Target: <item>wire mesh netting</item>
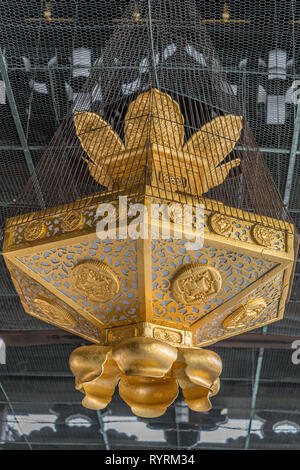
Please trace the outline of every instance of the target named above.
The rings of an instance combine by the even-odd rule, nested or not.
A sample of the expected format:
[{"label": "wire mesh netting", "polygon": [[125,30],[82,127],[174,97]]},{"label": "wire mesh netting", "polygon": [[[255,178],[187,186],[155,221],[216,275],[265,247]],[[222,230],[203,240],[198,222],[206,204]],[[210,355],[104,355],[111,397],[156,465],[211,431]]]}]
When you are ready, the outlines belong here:
[{"label": "wire mesh netting", "polygon": [[[299,77],[300,7],[296,1],[196,1],[195,5],[184,2],[74,1],[65,2],[22,2],[3,1],[0,5],[1,70],[0,94],[1,124],[0,128],[1,226],[8,217],[75,200],[79,197],[105,191],[113,181],[106,181],[107,167],[111,167],[110,155],[96,167],[81,143],[85,133],[76,133],[75,116],[87,122],[87,113],[94,113],[92,122],[98,131],[111,128],[125,146],[126,115],[130,105],[140,94],[154,88],[171,96],[170,107],[156,124],[154,143],[159,143],[165,123],[173,123],[171,135],[175,135],[182,120],[171,115],[178,102],[183,119],[184,143],[204,125],[216,118],[230,114],[243,117],[243,130],[233,149],[220,164],[229,164],[230,171],[224,182],[203,194],[229,205],[286,221],[290,220],[264,164],[264,159],[280,194],[299,228],[299,197],[298,144],[295,94]],[[299,448],[299,365],[292,360],[294,348],[265,350],[263,356],[258,348],[216,348],[226,365],[220,394],[214,398],[213,410],[198,417],[184,407],[180,395],[166,416],[151,421],[135,418],[117,395],[100,416],[81,407],[82,394],[74,390],[74,381],[67,364],[68,358],[78,343],[7,348],[7,366],[0,365],[1,448],[89,448],[112,449],[153,448]],[[42,330],[55,328],[25,314],[3,261],[0,266],[0,330]],[[298,313],[298,265],[294,285],[284,320],[268,327],[268,335],[291,335],[291,344],[300,333]],[[148,162],[139,157],[134,180],[143,186],[149,182]],[[152,182],[152,191],[159,189],[163,197],[170,189],[165,179],[160,186],[159,173],[156,169]],[[152,114],[155,118],[162,97],[152,98]],[[190,148],[181,167],[182,173],[193,154]],[[180,149],[178,143],[172,151],[179,159]],[[193,193],[195,201],[202,197],[202,191]],[[192,173],[191,181],[200,173],[198,169]],[[232,167],[235,159],[240,159],[240,165]],[[125,190],[132,183],[127,176]]]},{"label": "wire mesh netting", "polygon": [[193,2],[185,5],[180,2],[130,2],[121,16],[108,20],[110,35],[101,54],[89,71],[86,81],[39,163],[21,199],[29,201],[34,209],[43,208],[71,202],[77,197],[111,189],[116,196],[137,186],[137,191],[172,199],[179,193],[182,201],[187,194],[198,200],[203,195],[235,208],[255,212],[257,222],[263,216],[291,222],[282,201],[248,125],[242,117],[243,111],[218,57],[201,16]]}]

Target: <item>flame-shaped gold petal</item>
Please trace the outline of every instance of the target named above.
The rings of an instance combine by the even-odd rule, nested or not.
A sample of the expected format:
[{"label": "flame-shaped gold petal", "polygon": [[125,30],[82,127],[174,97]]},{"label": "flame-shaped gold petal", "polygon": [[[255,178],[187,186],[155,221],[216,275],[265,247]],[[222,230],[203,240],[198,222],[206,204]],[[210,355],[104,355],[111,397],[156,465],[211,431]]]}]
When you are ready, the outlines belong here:
[{"label": "flame-shaped gold petal", "polygon": [[175,379],[170,377],[161,378],[127,377],[122,375],[119,385],[119,393],[122,399],[130,406],[133,413],[138,416],[146,418],[151,418],[158,417],[164,414],[166,410],[176,398],[178,393],[178,387]]},{"label": "flame-shaped gold petal", "polygon": [[207,388],[211,388],[212,384],[216,381],[221,373],[222,369],[222,362],[218,354],[212,351],[204,349],[181,349],[181,354],[183,358],[185,365],[185,373],[187,377],[193,384],[200,385]]},{"label": "flame-shaped gold petal", "polygon": [[83,406],[90,409],[97,410],[105,408],[111,400],[120,377],[120,372],[118,368],[116,363],[112,359],[108,359],[105,363],[103,368],[103,372],[101,376],[91,381],[82,384],[82,390],[86,395],[82,401]]},{"label": "flame-shaped gold petal", "polygon": [[97,114],[92,112],[77,112],[74,117],[74,123],[77,135],[84,150],[90,158],[91,162],[87,161],[91,176],[99,183],[105,185],[109,185],[109,179],[106,166],[110,164],[112,156],[120,154],[118,153],[124,150],[124,146],[122,141],[116,132],[112,129],[111,125]]},{"label": "flame-shaped gold petal", "polygon": [[201,157],[199,163],[199,171],[201,176],[200,187],[197,188],[200,195],[201,194],[206,193],[210,189],[219,185],[222,184],[227,177],[229,173],[229,171],[236,167],[240,165],[240,159],[231,160],[231,161],[216,168],[214,168],[210,161],[205,159]]},{"label": "flame-shaped gold petal", "polygon": [[136,337],[124,341],[116,346],[113,350],[112,354],[113,358],[117,363],[119,368],[128,376],[162,377],[170,370],[177,357],[177,349],[164,342],[144,337]]},{"label": "flame-shaped gold petal", "polygon": [[125,118],[125,124],[124,128],[125,136],[125,144],[127,149],[132,148],[142,148],[147,146],[147,144],[155,144],[169,148],[181,150],[184,137],[184,119],[180,111],[178,103],[171,98],[168,94],[163,93],[156,89],[152,89],[140,94],[129,106]]},{"label": "flame-shaped gold petal", "polygon": [[[203,126],[196,132],[192,136],[185,144],[183,148],[183,151],[189,154],[198,156],[209,161],[211,169],[217,166],[233,149],[237,141],[239,140],[242,128],[242,116],[227,115],[225,116],[219,116],[214,119]],[[221,183],[218,183],[213,185],[215,186]]]},{"label": "flame-shaped gold petal", "polygon": [[89,346],[83,346],[76,349],[72,352],[69,361],[69,365],[72,372],[76,378],[76,388],[81,391],[82,388],[82,384],[93,380],[98,377],[103,373],[103,368],[108,356],[108,354],[111,348],[93,345]]}]

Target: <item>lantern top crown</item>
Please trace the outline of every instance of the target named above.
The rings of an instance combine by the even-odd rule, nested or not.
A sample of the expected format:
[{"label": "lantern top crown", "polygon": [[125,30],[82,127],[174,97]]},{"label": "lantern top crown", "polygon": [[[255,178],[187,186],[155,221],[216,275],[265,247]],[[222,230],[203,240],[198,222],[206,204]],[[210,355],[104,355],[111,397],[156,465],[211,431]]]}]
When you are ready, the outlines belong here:
[{"label": "lantern top crown", "polygon": [[[184,120],[178,103],[167,94],[153,88],[140,94],[129,104],[124,121],[124,142],[108,122],[95,113],[85,111],[75,113],[74,122],[77,135],[88,158],[84,158],[88,166],[91,176],[100,184],[110,189],[125,188],[129,191],[132,186],[152,186],[163,192],[172,190],[200,195],[223,183],[229,172],[240,164],[240,159],[230,160],[227,164],[219,165],[233,149],[240,136],[242,128],[242,117],[233,115],[219,116],[204,125],[189,138],[185,139]],[[139,161],[136,165],[137,155]]]},{"label": "lantern top crown", "polygon": [[206,29],[207,25],[202,20],[193,2],[153,1],[130,2],[124,14],[111,19],[110,33],[100,59],[96,62],[66,119],[61,123],[21,197],[32,203],[26,208],[27,212],[73,203],[98,193],[115,198],[122,194],[151,195],[185,203],[187,197],[207,207],[208,201],[215,201],[216,211],[221,212],[224,205],[246,212],[256,214],[256,221],[275,220],[289,223],[293,226],[245,118],[242,114],[236,97],[233,93]]}]

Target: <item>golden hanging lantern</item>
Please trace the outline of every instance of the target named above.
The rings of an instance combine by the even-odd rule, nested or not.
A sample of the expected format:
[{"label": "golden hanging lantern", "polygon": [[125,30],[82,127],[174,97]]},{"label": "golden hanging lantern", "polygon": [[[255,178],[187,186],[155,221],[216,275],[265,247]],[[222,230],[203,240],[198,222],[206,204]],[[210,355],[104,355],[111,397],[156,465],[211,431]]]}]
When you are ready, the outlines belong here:
[{"label": "golden hanging lantern", "polygon": [[[219,390],[222,365],[218,354],[202,348],[220,340],[269,324],[282,318],[289,288],[295,256],[293,224],[233,207],[202,195],[224,183],[230,171],[242,163],[239,158],[222,163],[235,147],[243,128],[243,117],[230,114],[216,117],[185,139],[184,120],[178,103],[167,94],[153,88],[138,95],[129,106],[124,121],[124,140],[117,134],[108,122],[94,112],[77,112],[74,117],[75,127],[91,177],[108,190],[66,205],[7,219],[3,253],[14,283],[26,312],[38,318],[91,341],[94,345],[77,348],[71,355],[70,366],[76,378],[76,388],[84,393],[83,406],[93,409],[102,409],[109,403],[119,382],[119,394],[137,416],[159,417],[175,399],[180,385],[187,405],[194,411],[208,411],[211,406],[210,400]],[[174,237],[152,239],[150,231],[163,225],[161,219],[150,220],[151,204],[189,204],[194,214],[196,208],[195,193],[204,206],[203,219],[204,245],[187,251],[183,244],[189,241],[191,233],[183,233],[180,239]],[[131,221],[125,220],[116,198],[121,194],[149,209],[144,217],[146,236],[142,238],[99,238],[96,232],[98,205],[109,202],[116,216],[116,228],[129,230]],[[173,213],[170,229],[175,230],[176,218]]]}]

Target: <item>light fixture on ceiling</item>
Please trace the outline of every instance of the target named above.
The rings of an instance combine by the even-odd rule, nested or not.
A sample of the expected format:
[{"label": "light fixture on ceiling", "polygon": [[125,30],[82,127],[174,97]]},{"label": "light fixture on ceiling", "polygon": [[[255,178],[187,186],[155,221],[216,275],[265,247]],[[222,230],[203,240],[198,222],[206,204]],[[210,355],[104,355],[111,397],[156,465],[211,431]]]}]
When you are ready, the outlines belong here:
[{"label": "light fixture on ceiling", "polygon": [[26,21],[29,22],[51,23],[56,22],[62,23],[63,22],[71,23],[75,20],[72,18],[62,18],[52,17],[51,6],[52,8],[51,2],[46,2],[45,5],[44,12],[44,16],[39,18],[26,18]]}]

